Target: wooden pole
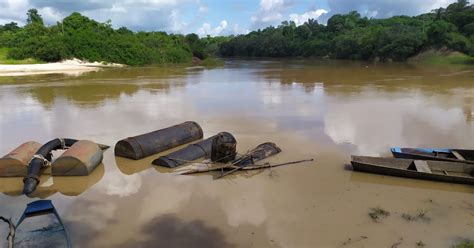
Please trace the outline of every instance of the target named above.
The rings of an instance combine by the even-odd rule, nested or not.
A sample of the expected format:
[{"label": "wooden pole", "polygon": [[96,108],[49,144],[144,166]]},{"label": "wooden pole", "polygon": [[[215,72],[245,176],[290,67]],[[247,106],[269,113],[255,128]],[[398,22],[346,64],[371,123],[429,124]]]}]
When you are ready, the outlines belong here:
[{"label": "wooden pole", "polygon": [[0,215],[0,219],[8,224],[9,224],[9,233],[7,237],[8,242],[8,246],[9,248],[13,248],[15,233],[15,227],[11,220],[12,219],[7,219],[1,216]]}]

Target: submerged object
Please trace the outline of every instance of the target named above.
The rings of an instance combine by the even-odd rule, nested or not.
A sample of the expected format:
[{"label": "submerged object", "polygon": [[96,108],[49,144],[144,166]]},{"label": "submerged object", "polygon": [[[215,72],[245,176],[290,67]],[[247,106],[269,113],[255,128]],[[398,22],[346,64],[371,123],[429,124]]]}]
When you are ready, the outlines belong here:
[{"label": "submerged object", "polygon": [[58,158],[54,162],[52,166],[52,175],[61,176],[82,176],[89,175],[101,162],[103,158],[103,153],[99,146],[95,143],[91,141],[87,140],[81,140],[75,143]]},{"label": "submerged object", "polygon": [[237,143],[235,138],[231,135],[227,135],[227,133],[220,133],[213,138],[211,150],[211,161],[215,162],[226,163],[235,160],[237,153],[236,149]]},{"label": "submerged object", "polygon": [[0,158],[0,177],[4,177],[25,176],[27,173],[27,168],[28,164],[33,156],[41,146],[41,144],[37,142],[33,141],[29,141],[22,144],[6,155],[2,158]]},{"label": "submerged object", "polygon": [[403,148],[395,147],[390,149],[392,153],[395,158],[417,159],[428,160],[435,160],[446,161],[467,163],[474,164],[474,150],[458,149],[450,149],[428,148]]},{"label": "submerged object", "polygon": [[[28,204],[21,217],[16,225],[17,237],[15,240],[15,247],[71,247],[71,243],[68,236],[64,225],[59,215],[51,201],[52,200],[38,200]],[[28,225],[23,228],[21,225],[26,219],[30,219],[32,221]],[[56,218],[53,219],[49,218],[51,214]],[[33,216],[37,220],[33,221]]]},{"label": "submerged object", "polygon": [[191,144],[184,148],[166,155],[154,160],[152,164],[166,167],[170,168],[174,168],[178,166],[182,165],[188,162],[201,158],[209,158],[211,153],[212,146],[214,138],[218,137],[222,137],[226,140],[235,140],[234,136],[227,132],[222,132],[218,134],[193,144]]},{"label": "submerged object", "polygon": [[203,132],[200,126],[195,122],[189,121],[177,125],[152,132],[120,140],[115,146],[115,155],[136,160],[176,147],[203,138]]},{"label": "submerged object", "polygon": [[411,178],[444,182],[466,184],[474,184],[474,165],[464,163],[443,161],[406,159],[392,158],[369,157],[359,156],[352,156],[351,164],[352,164],[354,170],[359,171],[392,176]]},{"label": "submerged object", "polygon": [[[233,170],[238,168],[244,170],[248,167],[251,169],[266,168],[265,165],[255,165],[255,163],[259,161],[277,154],[281,152],[281,149],[274,143],[267,142],[259,145],[255,148],[251,150],[246,154],[241,156],[233,161],[229,163],[217,163],[210,161],[204,161],[190,164],[190,165],[174,170],[175,173],[183,175],[206,172],[210,171],[223,170]],[[275,167],[271,165],[267,167]]]},{"label": "submerged object", "polygon": [[275,143],[267,142],[259,145],[255,148],[251,150],[246,154],[242,156],[236,160],[232,162],[233,165],[240,166],[245,166],[255,164],[255,162],[262,160],[269,157],[277,154],[281,152],[281,150]]}]

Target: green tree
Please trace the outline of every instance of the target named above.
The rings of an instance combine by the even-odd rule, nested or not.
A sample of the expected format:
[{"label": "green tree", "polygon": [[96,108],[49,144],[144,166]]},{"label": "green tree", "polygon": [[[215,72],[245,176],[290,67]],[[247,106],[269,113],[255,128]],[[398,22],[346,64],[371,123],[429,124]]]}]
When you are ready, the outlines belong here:
[{"label": "green tree", "polygon": [[35,23],[42,25],[44,25],[43,20],[40,14],[39,14],[37,9],[29,9],[27,13],[27,22],[28,24]]}]

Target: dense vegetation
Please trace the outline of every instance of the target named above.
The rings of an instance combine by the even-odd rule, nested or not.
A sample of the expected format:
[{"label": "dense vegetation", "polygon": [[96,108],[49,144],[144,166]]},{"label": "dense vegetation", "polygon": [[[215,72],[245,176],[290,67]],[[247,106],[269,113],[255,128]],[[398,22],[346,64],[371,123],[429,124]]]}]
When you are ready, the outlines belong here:
[{"label": "dense vegetation", "polygon": [[326,26],[320,24],[314,20],[309,20],[301,26],[296,26],[294,22],[284,22],[278,27],[270,27],[243,35],[237,36],[227,42],[222,43],[220,47],[220,53],[225,56],[253,56],[257,57],[266,56],[270,57],[301,56],[328,57],[340,59],[385,60],[403,61],[419,52],[429,48],[446,48],[474,56],[474,6],[465,0],[459,0],[445,8],[441,8],[428,13],[414,17],[404,16],[396,16],[386,19],[369,19],[354,11],[344,15],[338,14],[331,17],[328,21]]},{"label": "dense vegetation", "polygon": [[[210,37],[200,38],[195,34],[181,35],[162,32],[134,32],[124,27],[117,29],[112,28],[110,21],[102,23],[93,20],[78,13],[74,13],[54,25],[45,26],[41,16],[35,8],[27,12],[27,24],[21,28],[14,22],[0,26],[0,49],[3,61],[57,61],[73,57],[91,61],[103,61],[135,65],[191,62],[193,57],[205,59],[213,55],[232,56],[271,57],[297,56],[314,57],[326,57],[340,59],[385,60],[403,61],[425,50],[432,48],[436,49],[445,48],[474,56],[474,7],[466,0],[459,0],[445,8],[441,8],[428,13],[414,17],[404,16],[396,16],[386,19],[369,19],[354,11],[347,14],[336,14],[329,19],[325,26],[312,19],[297,27],[294,22],[285,21],[278,27],[270,27],[243,35],[224,37]],[[216,63],[211,58],[208,63]]]},{"label": "dense vegetation", "polygon": [[91,61],[106,61],[133,65],[156,64],[190,62],[193,56],[203,59],[207,58],[206,45],[211,41],[201,40],[196,34],[182,35],[172,35],[161,32],[133,32],[124,27],[117,29],[113,29],[110,22],[100,23],[78,13],[74,13],[67,17],[63,21],[51,26],[45,26],[41,17],[35,8],[27,12],[27,24],[23,27],[19,27],[15,22],[0,26],[0,47],[8,48],[8,58],[20,60],[31,58],[47,62],[60,60],[73,57]]}]

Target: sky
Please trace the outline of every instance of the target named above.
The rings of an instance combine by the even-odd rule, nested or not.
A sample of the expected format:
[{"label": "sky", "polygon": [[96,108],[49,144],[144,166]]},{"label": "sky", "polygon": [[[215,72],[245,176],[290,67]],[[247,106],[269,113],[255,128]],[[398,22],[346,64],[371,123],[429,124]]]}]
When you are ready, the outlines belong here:
[{"label": "sky", "polygon": [[237,34],[242,34],[272,25],[277,25],[286,20],[291,20],[300,25],[310,18],[315,19],[324,24],[330,16],[339,13],[346,13],[355,9],[364,16],[378,18],[383,18],[395,15],[416,15],[428,12],[436,8],[445,7],[455,0],[0,0],[0,25],[13,21],[23,25],[26,21],[26,13],[29,8],[37,8],[47,24],[54,24],[75,11],[101,22],[111,20],[114,27],[118,28],[124,26],[135,31],[165,31],[171,33],[196,33],[201,36],[212,35],[210,36]]}]

